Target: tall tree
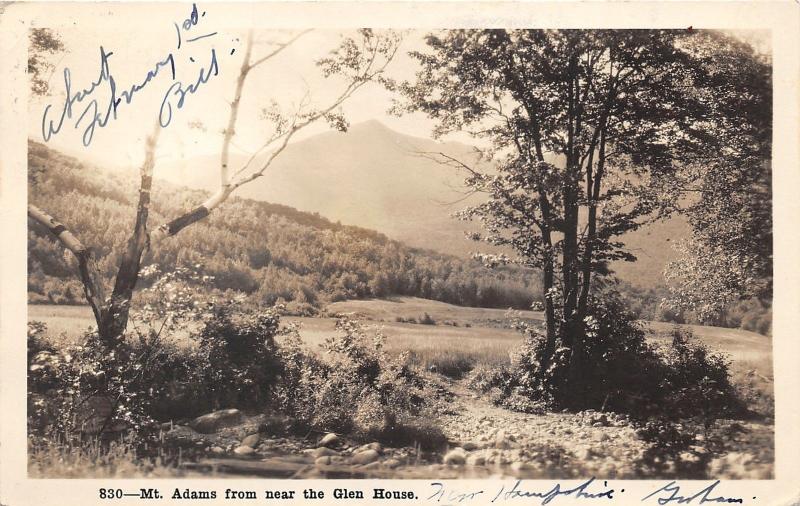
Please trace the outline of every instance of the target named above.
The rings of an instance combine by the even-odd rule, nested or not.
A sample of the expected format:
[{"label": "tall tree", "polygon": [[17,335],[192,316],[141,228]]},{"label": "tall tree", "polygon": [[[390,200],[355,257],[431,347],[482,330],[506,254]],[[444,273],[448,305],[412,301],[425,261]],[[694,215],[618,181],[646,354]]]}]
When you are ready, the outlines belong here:
[{"label": "tall tree", "polygon": [[729,304],[740,299],[757,298],[768,305],[772,301],[772,248],[773,242],[771,168],[772,122],[772,91],[771,58],[766,54],[758,53],[748,44],[725,38],[711,31],[697,38],[706,49],[704,63],[713,82],[715,116],[725,122],[717,132],[722,156],[712,156],[705,160],[701,171],[693,171],[688,167],[681,186],[693,196],[684,205],[692,230],[692,236],[678,245],[682,257],[666,266],[665,275],[672,296],[665,302],[674,307],[691,310],[703,321],[717,321]]},{"label": "tall tree", "polygon": [[[542,270],[545,301],[546,343],[539,367],[546,372],[557,346],[569,349],[569,382],[579,391],[593,277],[605,273],[611,260],[635,260],[616,238],[649,222],[666,217],[680,207],[686,195],[676,181],[687,182],[687,174],[702,173],[705,161],[725,155],[731,126],[725,109],[713,104],[722,92],[747,102],[747,90],[738,89],[736,81],[716,79],[709,59],[734,42],[722,36],[710,40],[691,31],[651,30],[457,30],[427,36],[428,50],[411,53],[422,64],[414,82],[399,86],[405,98],[401,110],[422,111],[438,121],[435,135],[464,130],[477,138],[484,158],[492,162],[493,171],[482,171],[439,153],[442,162],[469,170],[468,186],[489,196],[484,203],[465,209],[462,218],[481,220],[486,232],[473,238],[514,249],[518,262]],[[505,260],[496,256],[482,255],[490,264]]]},{"label": "tall tree", "polygon": [[[224,132],[220,158],[220,187],[212,196],[199,206],[160,226],[152,234],[148,229],[151,187],[157,141],[160,128],[157,124],[154,131],[147,139],[145,160],[140,170],[140,183],[136,219],[110,293],[97,269],[92,249],[83,244],[70,230],[45,211],[31,204],[28,209],[28,218],[46,227],[75,258],[79,277],[83,285],[86,298],[94,313],[100,337],[107,347],[115,347],[127,327],[131,301],[138,279],[144,253],[154,241],[175,235],[188,226],[204,218],[221,205],[238,188],[264,175],[275,160],[299,131],[319,121],[327,121],[337,129],[347,129],[347,124],[340,111],[340,106],[362,87],[371,82],[382,81],[384,72],[396,53],[400,39],[392,32],[378,33],[365,29],[359,31],[357,36],[347,38],[327,57],[317,62],[325,78],[336,74],[344,79],[344,85],[337,96],[324,106],[314,106],[309,91],[296,109],[287,113],[279,110],[274,102],[264,109],[264,116],[272,125],[273,131],[262,146],[240,167],[229,167],[229,150],[235,136],[240,104],[246,80],[253,70],[276,56],[306,32],[301,33],[284,42],[273,44],[273,50],[262,56],[253,56],[253,33],[248,34],[245,52],[231,102],[227,126]],[[28,60],[35,62],[42,52],[34,46]]]}]

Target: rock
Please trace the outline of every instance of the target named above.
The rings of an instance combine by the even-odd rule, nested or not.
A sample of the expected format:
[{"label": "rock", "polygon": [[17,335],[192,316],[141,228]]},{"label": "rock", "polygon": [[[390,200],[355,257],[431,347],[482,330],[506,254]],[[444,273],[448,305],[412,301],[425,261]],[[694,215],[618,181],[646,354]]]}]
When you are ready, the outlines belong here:
[{"label": "rock", "polygon": [[272,415],[268,416],[265,416],[258,428],[259,433],[267,435],[275,435],[282,436],[288,433],[289,428],[291,421],[288,417],[277,415]]},{"label": "rock", "polygon": [[226,451],[222,448],[218,446],[215,446],[211,448],[210,451],[215,454],[221,454],[225,452]]},{"label": "rock", "polygon": [[336,434],[328,433],[320,440],[319,445],[322,446],[329,447],[337,445],[339,442],[339,438]]},{"label": "rock", "polygon": [[252,448],[256,448],[260,440],[260,435],[256,433],[257,434],[252,434],[245,437],[241,442],[241,446],[248,446]]},{"label": "rock", "polygon": [[252,447],[248,446],[238,446],[234,451],[235,454],[240,455],[250,455],[254,453],[255,451]]},{"label": "rock", "polygon": [[362,466],[362,468],[367,470],[378,469],[383,467],[382,463],[378,461],[374,461],[366,464]]},{"label": "rock", "polygon": [[468,455],[465,462],[467,466],[483,466],[486,462],[486,458],[484,455],[477,453]]},{"label": "rock", "polygon": [[466,451],[473,451],[479,448],[478,444],[474,442],[469,441],[464,443],[463,443],[461,447]]},{"label": "rock", "polygon": [[510,468],[513,472],[518,473],[528,468],[527,464],[521,461],[514,461],[510,466]]},{"label": "rock", "polygon": [[216,411],[199,417],[190,422],[189,426],[199,433],[209,434],[214,433],[222,428],[234,426],[242,422],[243,416],[241,412],[237,409],[229,409]]},{"label": "rock", "polygon": [[456,448],[451,450],[444,456],[443,461],[444,464],[451,465],[459,466],[465,464],[466,456],[464,450],[461,448]]},{"label": "rock", "polygon": [[323,457],[316,458],[315,461],[315,465],[317,466],[321,466],[330,465],[331,463],[331,457],[329,456],[321,456]]},{"label": "rock", "polygon": [[373,449],[369,449],[364,451],[356,453],[352,456],[351,461],[354,464],[369,464],[379,459],[379,453]]},{"label": "rock", "polygon": [[327,447],[320,447],[306,452],[314,458],[337,456],[340,454],[336,451]]},{"label": "rock", "polygon": [[593,451],[589,448],[580,448],[575,451],[576,458],[580,461],[586,461],[591,459],[595,456]]},{"label": "rock", "polygon": [[373,443],[366,444],[359,447],[355,450],[355,453],[359,453],[363,451],[370,450],[374,450],[379,453],[382,453],[383,449],[381,444],[377,442],[371,442]]},{"label": "rock", "polygon": [[401,464],[400,460],[393,458],[389,458],[391,459],[387,459],[384,463],[385,466],[392,469],[399,467]]},{"label": "rock", "polygon": [[499,430],[495,436],[494,447],[500,449],[506,449],[511,447],[511,443],[504,430]]}]

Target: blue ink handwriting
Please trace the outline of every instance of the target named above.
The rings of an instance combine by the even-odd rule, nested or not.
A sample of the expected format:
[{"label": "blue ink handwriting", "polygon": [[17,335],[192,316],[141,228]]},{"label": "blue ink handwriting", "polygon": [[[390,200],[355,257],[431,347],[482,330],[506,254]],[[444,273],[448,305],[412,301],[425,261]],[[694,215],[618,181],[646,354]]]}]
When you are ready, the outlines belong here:
[{"label": "blue ink handwriting", "polygon": [[743,503],[743,498],[728,498],[721,496],[715,497],[711,497],[712,492],[721,481],[717,480],[712,484],[696,493],[688,496],[678,495],[681,489],[674,480],[642,499],[644,501],[656,495],[658,504],[662,506],[669,504],[674,501],[677,504],[690,504],[693,500],[700,499],[697,504],[712,503]]}]

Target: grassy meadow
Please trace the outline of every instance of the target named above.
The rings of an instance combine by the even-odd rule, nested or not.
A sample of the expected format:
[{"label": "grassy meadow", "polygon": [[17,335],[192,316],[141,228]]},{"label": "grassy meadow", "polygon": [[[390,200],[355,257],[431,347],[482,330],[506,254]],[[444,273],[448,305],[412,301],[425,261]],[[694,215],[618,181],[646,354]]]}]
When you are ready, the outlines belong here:
[{"label": "grassy meadow", "polygon": [[[327,315],[340,314],[363,320],[368,330],[379,330],[386,338],[386,350],[391,353],[409,352],[414,362],[428,368],[434,368],[440,372],[462,369],[475,364],[498,364],[509,360],[509,354],[522,340],[522,336],[508,327],[509,314],[506,310],[462,307],[440,302],[410,297],[398,297],[389,299],[351,300],[330,304],[326,309]],[[765,381],[772,380],[772,347],[771,338],[745,330],[704,326],[688,325],[696,337],[713,350],[728,354],[732,362],[732,372],[737,376],[753,370]],[[87,306],[28,305],[28,320],[39,320],[47,324],[49,334],[66,342],[75,342],[83,332],[93,324],[91,309]],[[298,323],[302,339],[313,349],[335,332],[335,317],[285,317],[282,321]],[[652,341],[667,343],[673,324],[657,322],[646,322]],[[541,313],[532,311],[515,311],[515,315],[531,322],[541,321]],[[428,324],[418,323],[428,314]],[[172,336],[178,340],[183,336]]]}]

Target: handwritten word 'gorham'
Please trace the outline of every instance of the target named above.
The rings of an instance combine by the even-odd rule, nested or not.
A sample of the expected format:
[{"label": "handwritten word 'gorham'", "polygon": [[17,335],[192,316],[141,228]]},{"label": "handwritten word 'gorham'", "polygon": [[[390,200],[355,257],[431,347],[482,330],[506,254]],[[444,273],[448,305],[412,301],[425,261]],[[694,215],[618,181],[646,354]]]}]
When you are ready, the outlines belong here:
[{"label": "handwritten word 'gorham'", "polygon": [[718,504],[743,503],[743,498],[729,498],[721,496],[715,497],[711,495],[715,488],[719,485],[720,481],[716,480],[714,483],[694,494],[690,495],[679,495],[681,489],[674,480],[642,499],[643,502],[651,498],[656,498],[659,505],[664,506],[672,503],[677,504],[698,504],[713,503]]}]

